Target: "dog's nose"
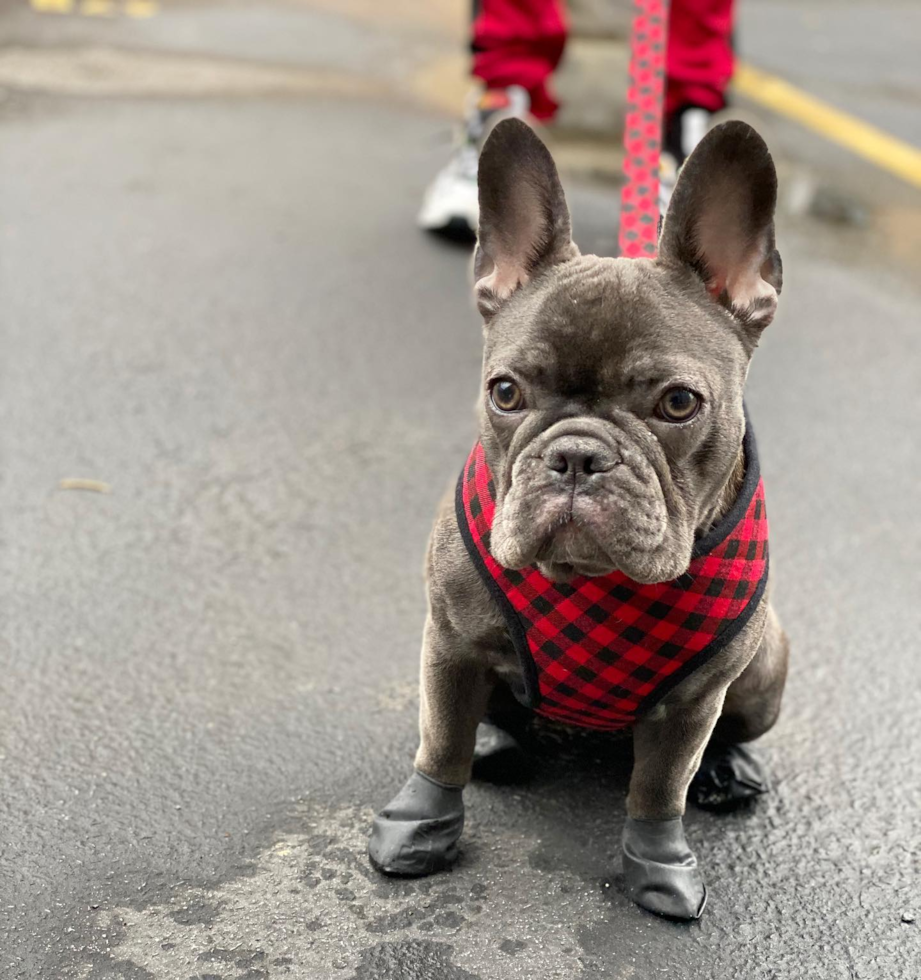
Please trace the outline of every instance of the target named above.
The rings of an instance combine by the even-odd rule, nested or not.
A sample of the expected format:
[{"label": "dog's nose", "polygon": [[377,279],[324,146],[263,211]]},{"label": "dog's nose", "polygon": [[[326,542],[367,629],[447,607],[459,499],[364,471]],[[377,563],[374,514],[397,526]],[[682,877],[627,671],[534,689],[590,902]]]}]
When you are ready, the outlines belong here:
[{"label": "dog's nose", "polygon": [[564,437],[554,441],[542,455],[548,468],[561,475],[594,475],[609,472],[619,461],[616,455],[601,440],[579,437]]}]

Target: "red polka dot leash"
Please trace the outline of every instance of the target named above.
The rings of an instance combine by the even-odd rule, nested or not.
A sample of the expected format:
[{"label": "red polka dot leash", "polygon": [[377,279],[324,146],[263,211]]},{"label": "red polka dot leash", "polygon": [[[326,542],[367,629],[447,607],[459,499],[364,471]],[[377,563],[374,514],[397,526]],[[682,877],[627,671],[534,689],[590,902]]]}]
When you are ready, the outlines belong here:
[{"label": "red polka dot leash", "polygon": [[619,241],[620,255],[632,258],[654,258],[657,252],[659,220],[659,163],[663,124],[667,15],[667,0],[634,0],[635,12],[632,26],[628,92],[625,125],[625,150],[624,171],[626,183],[622,190]]}]

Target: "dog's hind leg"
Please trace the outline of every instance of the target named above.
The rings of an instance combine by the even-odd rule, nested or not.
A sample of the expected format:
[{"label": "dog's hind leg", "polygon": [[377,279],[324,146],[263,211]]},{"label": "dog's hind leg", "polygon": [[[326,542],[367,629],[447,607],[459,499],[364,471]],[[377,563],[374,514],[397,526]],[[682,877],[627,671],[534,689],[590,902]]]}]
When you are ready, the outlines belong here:
[{"label": "dog's hind leg", "polygon": [[766,792],[769,787],[768,780],[758,759],[740,743],[750,742],[770,730],[778,718],[787,672],[789,643],[772,608],[769,607],[763,636],[757,652],[746,668],[728,688],[722,713],[705,752],[699,769],[690,786],[689,800],[703,809],[719,810],[731,809]]},{"label": "dog's hind leg", "polygon": [[778,717],[787,674],[789,651],[789,642],[772,607],[769,607],[763,636],[757,652],[746,668],[727,690],[723,711],[714,732],[713,740],[725,742],[748,742],[760,737],[772,728]]},{"label": "dog's hind leg", "polygon": [[507,684],[500,681],[496,685],[490,698],[485,717],[477,729],[473,768],[473,779],[499,784],[518,784],[526,781],[533,775],[534,761],[529,750],[530,741],[529,732],[533,712],[518,701]]},{"label": "dog's hind leg", "polygon": [[463,788],[470,778],[477,728],[484,714],[494,682],[484,658],[457,637],[448,623],[436,623],[431,616],[426,624],[422,655],[420,727],[421,743],[415,759],[415,770],[394,799],[375,817],[369,847],[371,863],[383,873],[406,876],[423,875],[447,868],[454,862],[464,821]]}]

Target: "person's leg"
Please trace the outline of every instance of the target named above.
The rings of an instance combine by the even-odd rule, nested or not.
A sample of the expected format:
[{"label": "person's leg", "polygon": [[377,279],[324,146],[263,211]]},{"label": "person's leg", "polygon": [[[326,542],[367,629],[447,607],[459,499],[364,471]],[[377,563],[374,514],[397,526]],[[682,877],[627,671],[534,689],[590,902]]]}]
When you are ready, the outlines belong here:
[{"label": "person's leg", "polygon": [[474,0],[474,15],[471,44],[473,55],[472,74],[481,80],[488,90],[520,86],[526,90],[530,98],[530,112],[536,119],[551,119],[559,105],[548,88],[549,77],[557,66],[564,50],[567,31],[565,13],[561,0]]},{"label": "person's leg", "polygon": [[549,78],[561,58],[566,38],[566,22],[562,0],[474,0],[471,35],[472,73],[482,84],[484,90],[469,108],[462,138],[451,159],[426,190],[418,220],[422,229],[468,240],[475,236],[478,217],[476,174],[479,149],[492,127],[502,118],[512,117],[550,120],[558,107],[549,87]]},{"label": "person's leg", "polygon": [[693,106],[715,113],[726,105],[725,93],[733,72],[732,29],[733,15],[733,0],[671,0],[667,54],[666,117],[670,116],[685,106]]},{"label": "person's leg", "polygon": [[665,116],[660,173],[660,210],[665,211],[677,178],[677,173],[686,158],[709,129],[712,114],[726,106],[726,92],[733,70],[732,30],[733,22],[733,0],[672,0],[670,6],[666,66]]}]

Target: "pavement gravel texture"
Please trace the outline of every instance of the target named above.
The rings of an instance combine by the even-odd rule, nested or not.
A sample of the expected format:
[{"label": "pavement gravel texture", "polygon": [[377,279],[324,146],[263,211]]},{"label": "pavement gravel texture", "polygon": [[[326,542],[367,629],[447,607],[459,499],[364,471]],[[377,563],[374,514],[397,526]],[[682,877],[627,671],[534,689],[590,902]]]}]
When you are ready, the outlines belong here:
[{"label": "pavement gravel texture", "polygon": [[[370,817],[407,775],[416,741],[418,643],[424,608],[421,568],[430,513],[470,448],[480,355],[480,330],[469,298],[467,249],[425,238],[412,225],[421,190],[444,158],[446,117],[410,99],[327,91],[206,98],[187,93],[98,97],[11,87],[0,105],[0,608],[0,978],[67,980],[577,980],[917,980],[921,975],[921,760],[919,440],[916,403],[921,355],[917,254],[875,217],[859,228],[785,213],[778,234],[786,271],[781,310],[756,357],[748,389],[766,476],[778,605],[795,651],[782,719],[757,748],[772,772],[775,790],[751,810],[724,817],[689,810],[687,833],[708,875],[710,903],[699,923],[677,925],[646,914],[623,896],[618,855],[631,753],[625,740],[544,732],[536,777],[519,786],[471,785],[462,858],[453,872],[422,881],[383,880],[364,857]],[[608,187],[569,182],[577,239],[584,249],[611,253],[616,236],[616,194]],[[308,13],[322,48],[324,17],[337,41],[370,28],[325,7]],[[43,16],[15,12],[18,45],[49,45]],[[223,10],[232,21],[233,5],[176,3],[182,25]],[[70,478],[105,481],[111,493],[58,489]],[[169,47],[170,11],[162,11],[149,48]],[[289,25],[304,3],[265,4]]]}]

